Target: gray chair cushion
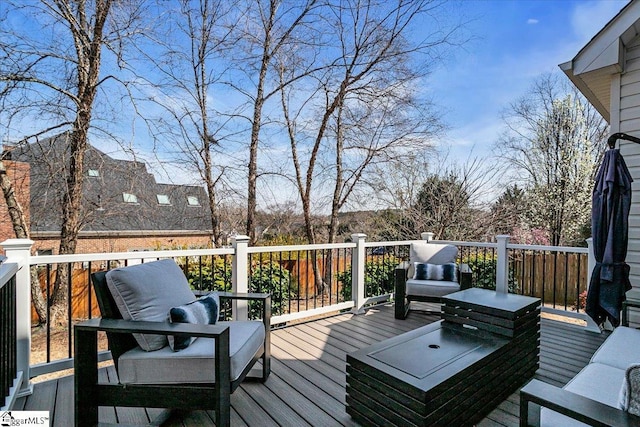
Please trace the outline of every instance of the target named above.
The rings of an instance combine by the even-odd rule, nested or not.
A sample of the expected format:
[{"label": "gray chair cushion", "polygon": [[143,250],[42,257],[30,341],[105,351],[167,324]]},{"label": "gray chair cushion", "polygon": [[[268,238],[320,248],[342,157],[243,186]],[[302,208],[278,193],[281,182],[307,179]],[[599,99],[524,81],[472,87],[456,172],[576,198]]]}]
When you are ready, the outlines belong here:
[{"label": "gray chair cushion", "polygon": [[[598,363],[590,363],[577,374],[564,388],[564,389],[600,402],[613,407],[618,407],[618,398],[620,390],[624,380],[625,370]],[[568,427],[587,426],[587,424],[582,423],[553,411],[547,408],[542,408],[540,415],[540,427],[555,427],[559,426]]]},{"label": "gray chair cushion", "polygon": [[[160,350],[152,352],[146,352],[139,348],[133,349],[123,354],[119,359],[119,379],[122,384],[169,384],[192,383],[215,383],[215,355],[213,339],[199,338],[188,347],[178,352],[174,352],[167,346]],[[260,321],[221,321],[216,324],[229,326],[231,379],[234,380],[238,378],[260,347],[264,345],[265,333],[264,324]]]},{"label": "gray chair cushion", "polygon": [[422,242],[415,242],[411,244],[409,258],[410,264],[408,273],[408,277],[414,277],[414,262],[437,264],[443,264],[456,262],[458,251],[457,247],[452,245],[441,244]]},{"label": "gray chair cushion", "polygon": [[[148,321],[167,321],[170,308],[188,303],[196,299],[190,288],[187,280],[179,266],[171,258],[112,270],[106,274],[107,285],[123,318],[127,320]],[[160,335],[134,334],[135,339],[143,350],[150,351],[161,349],[167,345],[167,337]]]},{"label": "gray chair cushion", "polygon": [[636,363],[640,363],[640,354],[637,349],[640,349],[640,331],[632,328],[620,326],[616,328],[606,340],[592,356],[591,361],[609,365],[619,369],[626,370],[628,366]]},{"label": "gray chair cushion", "polygon": [[408,279],[406,283],[406,294],[410,296],[419,296],[440,297],[460,290],[460,286],[458,282],[454,282],[434,280],[422,280]]}]

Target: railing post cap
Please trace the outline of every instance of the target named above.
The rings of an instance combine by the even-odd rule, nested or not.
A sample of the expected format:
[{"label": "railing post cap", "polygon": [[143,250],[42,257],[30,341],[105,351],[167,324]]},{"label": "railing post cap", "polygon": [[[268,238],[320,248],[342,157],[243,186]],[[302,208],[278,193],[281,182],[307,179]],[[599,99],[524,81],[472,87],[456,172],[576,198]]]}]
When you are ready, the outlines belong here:
[{"label": "railing post cap", "polygon": [[429,241],[434,240],[434,237],[435,233],[431,232],[422,232],[421,234],[421,238],[424,240]]},{"label": "railing post cap", "polygon": [[366,234],[362,233],[355,233],[350,235],[353,240],[361,240],[366,238],[367,236]]},{"label": "railing post cap", "polygon": [[586,239],[585,240],[587,244],[587,245],[591,245],[593,241],[593,237],[590,237]]},{"label": "railing post cap", "polygon": [[237,242],[247,242],[250,240],[249,236],[245,235],[237,235],[232,237],[232,241]]},{"label": "railing post cap", "polygon": [[0,243],[0,246],[5,249],[30,249],[35,242],[29,239],[17,239],[8,239]]},{"label": "railing post cap", "polygon": [[510,239],[510,235],[497,235],[496,238],[498,240],[506,240]]}]

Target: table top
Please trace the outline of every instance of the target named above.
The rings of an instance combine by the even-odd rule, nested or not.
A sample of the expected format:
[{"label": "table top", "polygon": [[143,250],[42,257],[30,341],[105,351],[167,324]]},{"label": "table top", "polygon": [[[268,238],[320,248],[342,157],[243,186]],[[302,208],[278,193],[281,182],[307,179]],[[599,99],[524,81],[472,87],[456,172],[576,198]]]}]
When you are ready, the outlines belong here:
[{"label": "table top", "polygon": [[540,299],[521,295],[499,293],[492,290],[477,288],[472,288],[450,294],[442,297],[443,301],[468,307],[472,309],[487,309],[502,312],[516,313],[526,311],[540,304]]},{"label": "table top", "polygon": [[502,338],[480,334],[462,327],[443,326],[443,322],[436,322],[386,340],[350,354],[346,357],[349,364],[352,358],[369,366],[373,371],[383,373],[425,392],[446,381],[506,345],[508,341]]}]

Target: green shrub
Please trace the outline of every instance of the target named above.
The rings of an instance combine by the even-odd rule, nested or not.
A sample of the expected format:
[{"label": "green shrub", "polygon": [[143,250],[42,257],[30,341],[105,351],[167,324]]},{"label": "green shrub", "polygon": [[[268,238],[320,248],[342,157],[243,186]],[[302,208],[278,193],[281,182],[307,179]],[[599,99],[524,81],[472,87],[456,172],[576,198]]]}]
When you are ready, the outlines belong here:
[{"label": "green shrub", "polygon": [[201,264],[196,261],[190,260],[186,274],[187,279],[193,290],[211,291],[215,290],[222,291],[230,291],[232,286],[231,269],[231,263],[228,259],[225,263],[225,258],[215,257],[212,265],[212,257],[202,257]]},{"label": "green shrub", "polygon": [[[275,262],[262,262],[252,264],[252,272],[249,283],[250,292],[271,292],[272,310],[272,316],[286,313],[289,299],[296,296],[290,273],[279,264]],[[199,263],[197,257],[188,259],[186,277],[192,289],[206,291],[232,291],[232,280],[231,263],[220,257],[215,257],[212,264],[212,257],[203,257]],[[250,317],[255,319],[259,314],[259,303],[254,301],[249,303]],[[184,266],[187,260],[183,258],[177,261]]]},{"label": "green shrub", "polygon": [[[291,298],[296,296],[295,289],[292,285],[291,273],[276,262],[264,262],[253,265],[252,272],[249,285],[252,292],[271,292],[272,312],[273,315],[286,314],[288,307],[288,303]],[[259,315],[259,307],[257,302],[250,302],[250,315],[252,319]]]},{"label": "green shrub", "polygon": [[[375,296],[393,292],[394,286],[394,280],[395,268],[400,262],[398,258],[392,256],[390,257],[385,257],[381,260],[377,259],[368,260],[365,264],[365,296]],[[350,267],[343,272],[336,273],[336,277],[337,281],[342,283],[341,294],[345,301],[352,300],[352,273]]]},{"label": "green shrub", "polygon": [[[477,254],[471,254],[462,258],[462,263],[469,265],[473,273],[473,287],[495,290],[496,286],[497,255],[489,254],[485,254],[479,253]],[[510,266],[508,273],[508,291],[511,293],[515,293],[519,290],[519,285],[515,276],[514,268]]]}]

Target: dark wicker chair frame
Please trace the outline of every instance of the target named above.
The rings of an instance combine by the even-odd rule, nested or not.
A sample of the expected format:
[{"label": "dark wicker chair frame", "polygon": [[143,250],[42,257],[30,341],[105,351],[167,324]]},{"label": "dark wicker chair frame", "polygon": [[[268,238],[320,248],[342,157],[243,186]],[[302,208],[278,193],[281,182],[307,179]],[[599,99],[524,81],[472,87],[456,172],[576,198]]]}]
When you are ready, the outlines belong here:
[{"label": "dark wicker chair frame", "polygon": [[[395,272],[395,319],[405,319],[410,309],[410,305],[411,301],[431,302],[437,303],[441,303],[441,297],[431,296],[427,296],[407,295],[406,288],[406,284],[408,277],[408,271],[410,266],[410,262],[404,262],[396,267]],[[470,268],[467,264],[460,264],[458,273],[460,290],[468,289],[472,287],[472,272]]]},{"label": "dark wicker chair frame", "polygon": [[539,407],[545,407],[586,424],[596,426],[614,426],[619,427],[640,426],[640,417],[631,414],[622,410],[591,399],[534,379],[520,390],[520,426],[525,427],[530,425],[539,426]]},{"label": "dark wicker chair frame", "polygon": [[[216,410],[215,422],[217,426],[230,426],[230,395],[244,379],[254,379],[262,382],[266,381],[270,373],[270,331],[271,301],[270,294],[260,293],[236,294],[220,292],[220,302],[231,299],[260,301],[265,332],[265,346],[259,349],[237,380],[231,382],[230,375],[229,342],[229,327],[224,325],[200,325],[160,322],[124,321],[106,284],[105,272],[98,272],[91,275],[102,317],[82,322],[74,327],[75,341],[74,345],[75,357],[75,426],[80,427],[98,425],[98,406],[170,408],[192,410],[199,409]],[[131,333],[150,333],[164,335],[186,334],[196,337],[215,338],[215,355],[227,355],[215,359],[216,382],[212,384],[144,385],[98,383],[97,332],[105,330],[117,373],[119,356],[138,345]],[[262,359],[262,375],[257,377],[247,377],[258,359]]]}]

